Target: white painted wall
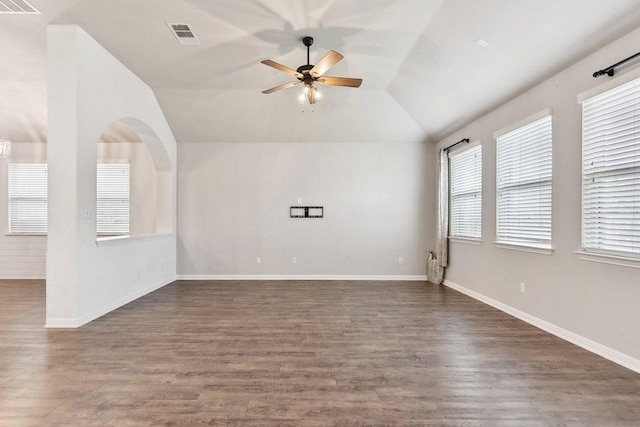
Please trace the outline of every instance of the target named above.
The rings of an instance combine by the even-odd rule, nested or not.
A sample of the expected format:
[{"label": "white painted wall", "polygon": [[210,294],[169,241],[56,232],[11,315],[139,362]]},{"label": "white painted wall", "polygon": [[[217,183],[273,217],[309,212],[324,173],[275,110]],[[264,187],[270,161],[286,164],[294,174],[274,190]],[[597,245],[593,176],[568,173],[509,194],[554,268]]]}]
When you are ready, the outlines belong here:
[{"label": "white painted wall", "polygon": [[[420,143],[179,143],[178,273],[181,277],[242,276],[425,276],[425,262],[428,251],[433,249],[433,234],[435,171],[435,145]],[[289,206],[296,206],[299,196],[305,205],[320,205],[324,207],[324,219],[289,219]],[[397,263],[399,256],[404,258],[404,264]],[[256,264],[256,257],[261,257],[262,263]]]},{"label": "white painted wall", "polygon": [[[175,141],[151,89],[77,26],[54,25],[48,27],[48,72],[49,114],[48,127],[49,199],[49,229],[47,253],[47,327],[76,327],[96,318],[175,279],[175,225],[175,181],[176,149]],[[117,119],[131,125],[147,146],[160,175],[172,177],[157,182],[167,184],[166,193],[171,194],[170,219],[161,218],[174,226],[162,227],[168,234],[151,238],[126,240],[117,245],[102,246],[96,245],[95,222],[95,175],[98,138]]]},{"label": "white painted wall", "polygon": [[[640,43],[640,30],[636,30],[567,69],[441,141],[438,145],[442,147],[465,137],[483,140],[483,242],[480,246],[451,242],[449,264],[446,274],[446,279],[465,288],[614,350],[635,360],[636,369],[640,369],[640,311],[637,306],[640,299],[640,269],[582,261],[574,251],[581,249],[581,110],[577,100],[577,94],[607,83],[610,77],[592,78],[592,73],[635,53]],[[493,133],[546,108],[553,108],[553,250],[552,256],[495,248],[495,144]],[[625,73],[640,66],[637,62],[616,71],[620,79],[626,78]],[[519,292],[519,282],[526,282],[526,295]]]}]

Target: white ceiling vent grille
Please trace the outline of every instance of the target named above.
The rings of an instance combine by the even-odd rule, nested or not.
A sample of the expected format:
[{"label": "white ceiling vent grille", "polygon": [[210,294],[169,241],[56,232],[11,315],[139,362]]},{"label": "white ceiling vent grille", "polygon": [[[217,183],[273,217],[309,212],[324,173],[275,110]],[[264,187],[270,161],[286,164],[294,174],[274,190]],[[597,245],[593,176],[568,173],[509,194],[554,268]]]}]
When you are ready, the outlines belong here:
[{"label": "white ceiling vent grille", "polygon": [[[167,23],[167,24],[178,41],[182,45],[199,45],[202,43],[200,41],[188,24],[184,23]],[[0,0],[1,2],[6,0]]]},{"label": "white ceiling vent grille", "polygon": [[0,14],[39,14],[41,13],[26,0],[0,0]]}]

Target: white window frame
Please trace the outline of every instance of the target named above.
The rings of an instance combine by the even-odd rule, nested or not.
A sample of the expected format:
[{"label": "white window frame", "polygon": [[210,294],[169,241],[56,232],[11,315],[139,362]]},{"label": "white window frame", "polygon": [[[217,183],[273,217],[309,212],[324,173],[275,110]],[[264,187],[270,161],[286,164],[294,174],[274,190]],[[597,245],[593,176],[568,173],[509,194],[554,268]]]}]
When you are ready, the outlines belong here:
[{"label": "white window frame", "polygon": [[[48,227],[48,165],[44,163],[35,163],[15,162],[9,164],[7,178],[7,194],[8,234],[13,235],[47,235]],[[97,163],[96,190],[96,228],[98,236],[119,236],[128,235],[130,230],[130,164],[126,162],[119,162],[115,163]],[[126,179],[118,181],[109,186],[100,186],[100,173],[110,169],[126,172]],[[15,224],[17,215],[16,209],[29,210],[36,216],[38,224],[30,228],[26,225]],[[18,206],[18,200],[27,198],[36,194],[41,205],[44,200],[44,206]],[[18,179],[28,179],[33,176],[35,188],[30,188],[31,184],[25,182],[22,189],[18,187]],[[45,174],[38,179],[39,174]],[[126,223],[122,222],[126,217]]]},{"label": "white window frame", "polygon": [[[482,189],[483,185],[482,176],[482,145],[480,140],[472,142],[463,148],[448,153],[450,174],[449,179],[450,188],[449,195],[449,216],[450,224],[448,237],[452,240],[459,240],[477,242],[482,241]],[[463,162],[460,166],[464,175],[456,178],[455,162]],[[454,208],[458,202],[462,202],[467,199],[467,203],[458,210]],[[466,227],[464,221],[462,217],[466,217]],[[460,177],[464,179],[459,181]]]},{"label": "white window frame", "polygon": [[[548,254],[552,253],[552,217],[553,199],[552,195],[553,183],[553,117],[551,109],[546,109],[528,118],[499,131],[493,134],[496,142],[496,246],[502,248],[527,250],[531,252]],[[531,171],[521,167],[516,167],[517,175],[522,174],[520,182],[517,178],[515,182],[509,186],[501,185],[502,172],[501,167],[507,159],[502,157],[504,144],[515,144],[519,142],[518,137],[538,126],[549,125],[549,134],[536,138],[538,143],[548,141],[548,145],[541,146],[538,158],[548,157],[548,162],[543,163],[535,170],[540,171],[540,176],[536,177]],[[532,218],[538,219],[535,232],[528,232],[524,230],[520,233],[511,226],[503,227],[511,230],[501,232],[501,221],[503,221],[504,210],[501,200],[503,194],[507,195],[510,188],[514,195],[518,196],[518,186],[521,190],[528,189],[534,191],[538,189],[543,205],[539,206],[539,213]],[[545,220],[545,211],[548,211],[548,220]],[[524,152],[528,156],[532,156],[531,152]],[[515,211],[516,216],[523,213]]]},{"label": "white window frame", "polygon": [[[96,188],[96,231],[98,236],[125,236],[129,234],[130,230],[130,164],[127,162],[116,162],[112,163],[97,163]],[[116,178],[109,182],[102,182],[100,177],[110,173]],[[117,176],[121,174],[122,180]]]},{"label": "white window frame", "polygon": [[[640,77],[633,75],[624,80],[612,82],[596,91],[581,95],[578,100],[582,108],[582,193],[581,240],[582,250],[577,252],[585,260],[640,268],[640,238],[633,238],[634,233],[640,233],[640,203],[634,206],[633,197],[638,200],[640,189]],[[626,183],[625,188],[610,186],[613,181],[620,183],[623,178]],[[601,108],[612,102],[616,103],[615,108]],[[632,236],[627,243],[617,236]],[[620,114],[622,106],[626,111],[626,117]],[[616,200],[611,199],[611,194],[619,194]],[[609,200],[609,206],[602,206],[605,200]],[[625,224],[612,225],[616,222],[625,221]],[[623,243],[629,246],[629,250],[623,249]],[[613,218],[612,208],[618,218]],[[600,185],[591,185],[598,180]],[[624,106],[620,102],[628,101]],[[622,129],[626,136],[620,133]]]},{"label": "white window frame", "polygon": [[[8,235],[46,235],[48,224],[48,201],[47,164],[32,162],[16,162],[8,164],[7,179],[7,191]],[[20,210],[23,214],[28,211],[31,218],[31,224],[21,219]],[[25,204],[30,199],[32,203]]]}]

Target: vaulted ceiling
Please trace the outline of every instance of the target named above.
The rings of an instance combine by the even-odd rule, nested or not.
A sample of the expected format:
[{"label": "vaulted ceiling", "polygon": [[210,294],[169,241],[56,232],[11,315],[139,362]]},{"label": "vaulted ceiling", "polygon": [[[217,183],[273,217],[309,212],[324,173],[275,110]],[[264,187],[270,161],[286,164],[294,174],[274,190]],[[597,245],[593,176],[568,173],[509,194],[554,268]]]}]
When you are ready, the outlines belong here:
[{"label": "vaulted ceiling", "polygon": [[[317,141],[369,142],[437,140],[600,47],[640,25],[640,8],[637,0],[379,0],[170,0],[30,0],[42,15],[0,15],[0,136],[20,142],[46,141],[47,115],[46,24],[78,24],[153,89],[178,142],[294,142]],[[260,90],[290,81],[289,77],[259,63],[269,58],[295,69],[306,62],[306,51],[300,40],[306,34],[316,38],[311,50],[312,64],[332,48],[346,57],[327,74],[365,79],[360,89],[324,87],[325,99],[313,107],[296,103],[296,88],[265,96]],[[199,46],[180,46],[165,23],[187,22],[201,41]],[[485,48],[475,43],[479,38],[489,43]]]}]

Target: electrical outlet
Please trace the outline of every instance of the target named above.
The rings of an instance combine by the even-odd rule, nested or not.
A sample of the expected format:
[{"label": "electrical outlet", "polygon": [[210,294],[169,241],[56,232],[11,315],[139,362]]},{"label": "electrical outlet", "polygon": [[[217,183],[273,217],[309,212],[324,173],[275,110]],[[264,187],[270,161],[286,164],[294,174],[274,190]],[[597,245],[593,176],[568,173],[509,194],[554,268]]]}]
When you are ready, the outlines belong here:
[{"label": "electrical outlet", "polygon": [[256,263],[259,264],[261,264],[261,257],[257,257],[256,259]]},{"label": "electrical outlet", "polygon": [[304,202],[303,201],[302,197],[298,197],[297,200],[297,204],[300,205]]},{"label": "electrical outlet", "polygon": [[404,262],[403,257],[399,257],[398,260],[398,264],[403,264]]},{"label": "electrical outlet", "polygon": [[520,285],[520,292],[524,294],[525,292],[526,294],[526,284],[523,282],[521,282]]},{"label": "electrical outlet", "polygon": [[293,257],[292,259],[292,263],[295,264],[297,263],[297,257]]}]

